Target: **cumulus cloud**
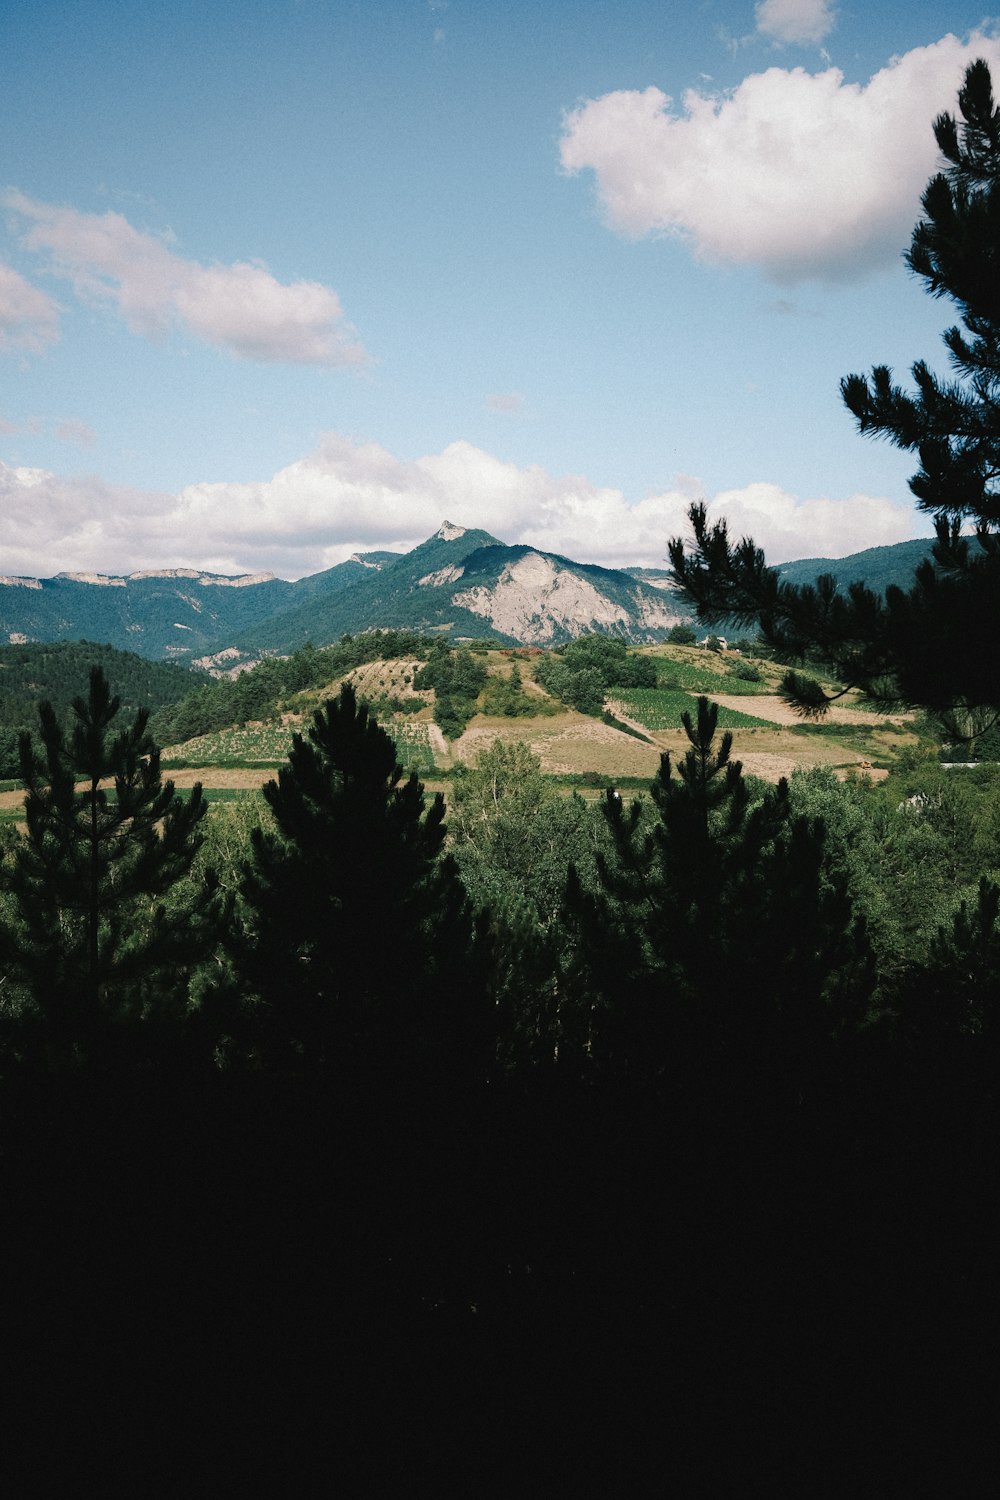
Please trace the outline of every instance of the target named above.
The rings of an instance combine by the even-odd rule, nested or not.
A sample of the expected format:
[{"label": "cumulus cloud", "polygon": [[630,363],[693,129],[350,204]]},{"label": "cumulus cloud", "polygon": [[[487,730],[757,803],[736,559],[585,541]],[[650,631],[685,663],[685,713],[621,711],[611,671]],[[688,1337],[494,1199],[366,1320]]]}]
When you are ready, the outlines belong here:
[{"label": "cumulus cloud", "polygon": [[761,0],[755,10],[757,29],[761,34],[778,43],[810,45],[822,42],[834,28],[835,20],[831,0]]},{"label": "cumulus cloud", "polygon": [[41,353],[58,336],[58,307],[52,298],[32,285],[7,264],[0,262],[0,352],[18,349],[33,353]]},{"label": "cumulus cloud", "polygon": [[[409,549],[432,534],[444,520],[489,531],[500,539],[607,566],[664,566],[667,538],[687,532],[687,507],[704,494],[698,480],[680,475],[671,489],[630,504],[621,490],[593,485],[584,475],[552,475],[540,466],[519,467],[461,440],[434,454],[406,461],[374,443],[360,444],[330,432],[313,452],[258,483],[195,483],[172,495],[111,486],[93,476],[67,478],[43,470],[0,467],[0,511],[5,517],[0,572],[46,576],[64,570],[123,572],[157,566],[192,566],[226,572],[271,571],[286,577],[302,576],[339,563],[357,551]],[[919,529],[912,506],[878,496],[796,498],[772,483],[755,483],[706,497],[711,518],[726,517],[734,535],[752,534],[772,563],[804,556],[836,556],[909,538]]]},{"label": "cumulus cloud", "polygon": [[14,191],[4,194],[3,203],[27,222],[24,245],[48,256],[52,271],[69,280],[80,299],[114,306],[132,330],[147,337],[162,337],[175,325],[243,360],[325,365],[355,365],[366,361],[365,351],[344,322],[340,300],[333,290],[317,282],[280,283],[262,264],[244,262],[204,265],[176,254],[161,238],[136,230],[125,217],[113,211],[95,214],[43,204]]},{"label": "cumulus cloud", "polygon": [[159,513],[167,513],[175,498],[112,485],[93,475],[65,477],[39,468],[12,467],[0,462],[0,513],[4,518],[0,549],[0,573],[7,575],[49,576],[58,572],[83,570],[113,572],[140,564],[132,561],[154,544],[149,539]]},{"label": "cumulus cloud", "polygon": [[566,116],[561,144],[561,165],[570,174],[592,169],[606,219],[613,229],[630,238],[658,234],[682,237],[706,261],[759,265],[775,282],[789,283],[810,277],[842,279],[897,260],[920,210],[919,197],[938,161],[931,122],[942,109],[953,109],[966,65],[979,55],[1000,66],[1000,38],[975,32],[966,43],[951,35],[893,60],[865,85],[848,83],[836,67],[817,73],[776,68],[748,76],[732,93],[715,96],[688,90],[679,112],[662,90],[618,91],[584,103]]}]

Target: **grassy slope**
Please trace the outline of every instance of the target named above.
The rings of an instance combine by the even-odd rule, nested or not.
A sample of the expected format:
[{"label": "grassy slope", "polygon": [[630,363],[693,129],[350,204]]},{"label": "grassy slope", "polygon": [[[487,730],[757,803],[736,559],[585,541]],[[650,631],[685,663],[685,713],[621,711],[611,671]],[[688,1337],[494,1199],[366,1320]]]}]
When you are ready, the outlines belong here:
[{"label": "grassy slope", "polygon": [[[495,737],[526,741],[538,755],[545,771],[554,776],[594,775],[605,780],[653,777],[663,750],[682,755],[687,743],[680,722],[682,712],[695,710],[697,695],[739,697],[741,708],[721,707],[718,724],[734,733],[735,752],[753,772],[773,780],[798,766],[825,765],[842,768],[884,762],[913,737],[865,715],[864,722],[817,729],[775,721],[775,687],[784,669],[773,663],[756,663],[762,681],[751,684],[733,675],[741,661],[701,650],[664,645],[646,649],[658,662],[660,688],[615,690],[608,696],[615,713],[645,727],[650,743],[643,743],[596,719],[554,704],[533,680],[531,658],[496,650],[484,657],[490,673],[508,673],[516,659],[526,685],[545,703],[549,713],[529,718],[476,717],[445,755],[433,747],[433,692],[423,693],[427,706],[416,715],[383,716],[382,721],[397,738],[402,762],[430,778],[459,761],[471,762]],[[292,731],[307,726],[313,708],[338,691],[339,679],[288,700],[284,723],[229,729],[174,748],[170,758],[205,767],[210,785],[214,768],[246,766],[248,785],[257,784],[282,760]],[[348,674],[361,696],[370,699],[413,695],[411,679],[417,663],[409,658],[368,663]]]}]

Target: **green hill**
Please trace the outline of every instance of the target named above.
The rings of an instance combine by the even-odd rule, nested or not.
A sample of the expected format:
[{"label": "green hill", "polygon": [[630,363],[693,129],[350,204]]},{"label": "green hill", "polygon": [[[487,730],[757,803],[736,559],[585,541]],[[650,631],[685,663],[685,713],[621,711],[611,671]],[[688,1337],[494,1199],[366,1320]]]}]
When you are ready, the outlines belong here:
[{"label": "green hill", "polygon": [[915,569],[926,558],[930,556],[933,540],[928,538],[904,542],[889,546],[868,549],[842,558],[810,558],[779,565],[776,570],[783,581],[798,585],[811,583],[822,574],[832,575],[841,589],[858,580],[862,581],[874,592],[881,595],[890,585],[910,587]]},{"label": "green hill", "polygon": [[[227,669],[270,655],[290,655],[310,642],[322,647],[350,633],[384,628],[442,635],[453,641],[489,636],[501,643],[553,646],[594,630],[637,644],[663,641],[672,625],[690,618],[691,611],[671,587],[665,569],[608,569],[520,545],[508,545],[486,532],[444,523],[436,534],[406,554],[382,550],[363,554],[294,583],[257,574],[235,579],[185,568],[117,577],[98,575],[60,575],[49,580],[0,578],[0,638],[11,642],[97,640],[154,660],[175,660]],[[916,540],[836,559],[804,558],[779,566],[780,578],[795,583],[811,582],[821,573],[831,573],[842,587],[859,578],[880,594],[889,584],[910,585],[915,566],[930,553],[930,540]]]},{"label": "green hill", "polygon": [[122,701],[122,715],[133,716],[140,707],[153,713],[186,697],[200,682],[208,680],[204,674],[173,663],[153,662],[110,646],[81,641],[0,646],[0,778],[16,776],[18,768],[17,744],[20,733],[26,729],[37,735],[39,701],[49,700],[61,719],[68,720],[73,698],[85,694],[90,666],[100,665]]},{"label": "green hill", "polygon": [[235,579],[178,568],[155,574],[134,574],[127,577],[96,575],[61,575],[48,579],[0,580],[0,639],[10,642],[96,640],[154,659],[194,660],[212,648],[219,638],[244,631],[283,608],[296,585],[266,576]]}]

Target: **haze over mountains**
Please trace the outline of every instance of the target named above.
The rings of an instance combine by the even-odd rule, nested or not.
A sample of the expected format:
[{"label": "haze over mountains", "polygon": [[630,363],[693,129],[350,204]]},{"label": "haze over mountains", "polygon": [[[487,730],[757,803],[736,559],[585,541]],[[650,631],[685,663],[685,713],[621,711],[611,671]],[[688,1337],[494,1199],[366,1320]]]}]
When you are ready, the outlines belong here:
[{"label": "haze over mountains", "polygon": [[[90,639],[144,656],[225,669],[274,653],[286,654],[310,641],[321,646],[350,633],[376,628],[410,628],[439,632],[452,639],[494,636],[511,644],[554,645],[596,629],[638,644],[662,640],[674,624],[690,618],[691,611],[673,589],[666,572],[640,568],[617,570],[584,564],[523,545],[509,546],[486,532],[445,522],[432,537],[408,553],[364,552],[328,570],[291,582],[263,574],[227,576],[183,568],[115,575],[63,573],[51,578],[0,577],[0,640],[6,643]],[[860,577],[881,591],[888,582],[906,583],[930,543],[909,542],[836,560],[808,559],[783,565],[780,575],[798,583],[830,571],[843,583]]]}]

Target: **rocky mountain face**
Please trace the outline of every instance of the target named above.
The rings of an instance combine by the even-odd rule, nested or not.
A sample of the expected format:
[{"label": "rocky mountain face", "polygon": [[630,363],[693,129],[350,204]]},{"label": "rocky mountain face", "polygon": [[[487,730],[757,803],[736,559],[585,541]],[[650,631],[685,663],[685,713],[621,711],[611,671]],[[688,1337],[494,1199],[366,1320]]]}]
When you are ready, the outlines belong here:
[{"label": "rocky mountain face", "polygon": [[657,574],[654,582],[628,572],[591,566],[523,546],[507,546],[488,533],[447,523],[411,553],[362,553],[329,570],[291,583],[260,574],[231,578],[183,568],[118,576],[63,574],[51,579],[0,578],[0,642],[93,639],[155,659],[170,658],[228,671],[267,652],[287,653],[311,640],[316,646],[370,628],[411,628],[438,632],[455,639],[491,635],[513,644],[553,645],[595,629],[635,643],[657,641],[689,613]]},{"label": "rocky mountain face", "polygon": [[[171,659],[231,672],[267,653],[287,654],[309,641],[321,646],[350,633],[381,627],[438,632],[451,639],[495,636],[510,644],[555,645],[589,631],[602,631],[636,644],[661,640],[673,625],[692,617],[663,569],[604,569],[521,545],[508,546],[486,532],[448,523],[408,554],[383,551],[359,554],[329,570],[292,582],[257,574],[229,577],[183,568],[118,576],[64,573],[50,579],[0,577],[0,643],[87,639],[125,649],[154,660]],[[930,542],[913,541],[837,559],[807,559],[780,566],[781,577],[807,583],[823,572],[833,573],[841,586],[860,578],[881,594],[889,583],[909,586],[916,563],[929,552]]]}]

